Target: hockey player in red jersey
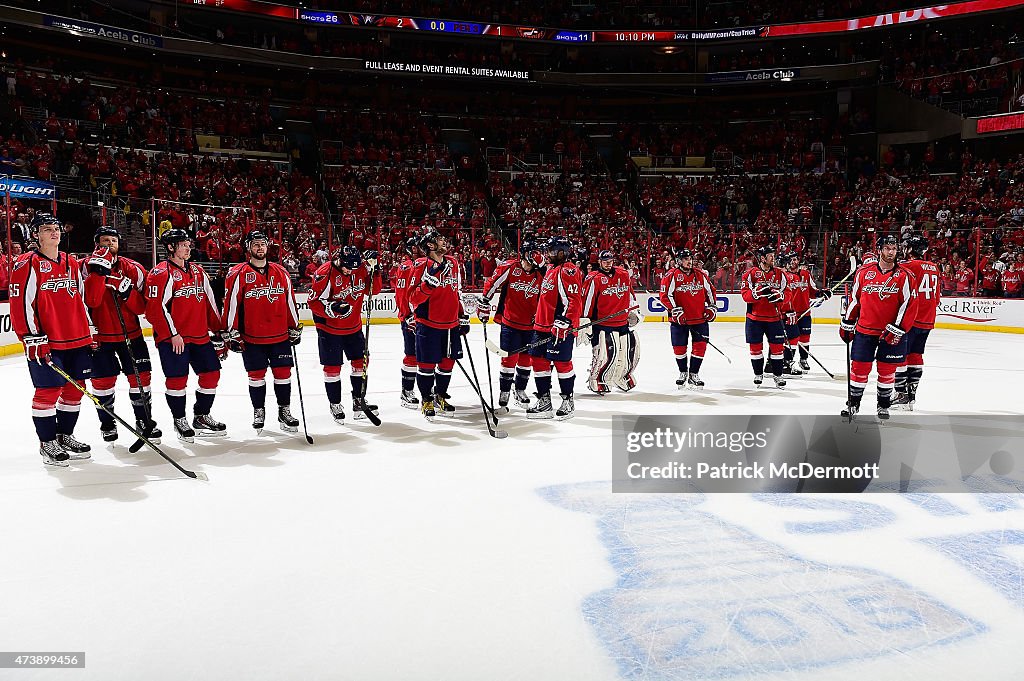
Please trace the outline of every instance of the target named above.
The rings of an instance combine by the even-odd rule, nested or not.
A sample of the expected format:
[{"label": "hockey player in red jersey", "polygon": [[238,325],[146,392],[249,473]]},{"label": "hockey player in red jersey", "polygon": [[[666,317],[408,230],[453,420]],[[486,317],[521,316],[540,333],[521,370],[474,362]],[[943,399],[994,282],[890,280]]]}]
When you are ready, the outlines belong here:
[{"label": "hockey player in red jersey", "polygon": [[362,255],[355,246],[345,246],[334,253],[331,260],[319,267],[314,276],[308,300],[317,331],[320,362],[323,368],[325,386],[331,413],[337,423],[344,424],[345,414],[342,404],[341,367],[347,356],[351,368],[350,377],[353,399],[354,420],[365,420],[367,410],[376,413],[378,406],[365,403],[365,376],[366,340],[362,326],[363,301],[368,293],[378,294],[382,288],[381,276],[377,268],[378,260],[377,251],[369,250]]},{"label": "hockey player in red jersey", "polygon": [[457,260],[448,253],[448,240],[436,232],[430,232],[420,240],[420,249],[426,256],[416,262],[409,291],[409,305],[414,310],[416,331],[417,383],[422,401],[421,411],[427,420],[431,420],[437,415],[448,417],[454,416],[455,408],[449,402],[448,390],[455,361],[462,358],[462,337],[469,332],[469,317],[466,313],[461,300],[461,269]]},{"label": "hockey player in red jersey", "polygon": [[919,384],[923,375],[924,361],[923,357],[928,337],[935,324],[937,309],[940,300],[939,269],[936,264],[926,259],[929,244],[928,240],[920,236],[913,236],[906,242],[906,249],[911,259],[901,264],[914,276],[916,283],[917,311],[913,325],[905,336],[906,356],[900,367],[896,369],[895,386],[895,395],[892,401],[891,409],[913,411]]},{"label": "hockey player in red jersey", "polygon": [[30,374],[35,391],[32,403],[33,422],[40,441],[40,453],[46,465],[66,467],[69,460],[90,459],[90,447],[76,440],[73,435],[80,409],[81,393],[48,365],[51,361],[84,387],[84,381],[90,376],[92,335],[83,295],[84,283],[80,265],[73,256],[59,251],[62,229],[60,222],[49,213],[37,213],[30,224],[32,235],[38,244],[37,249],[21,255],[13,265],[9,285],[10,312],[13,329],[24,346]]},{"label": "hockey player in red jersey", "polygon": [[[709,325],[717,316],[717,296],[714,286],[704,271],[694,267],[692,253],[686,248],[676,254],[675,266],[670,269],[663,278],[660,285],[659,300],[668,312],[670,319],[670,338],[680,374],[675,384],[681,389],[688,387],[693,390],[703,390],[704,383],[698,376],[706,352],[710,331]],[[687,349],[688,341],[692,348],[688,358]]]},{"label": "hockey player in red jersey", "polygon": [[[810,370],[809,359],[809,346],[812,324],[810,311],[812,299],[820,296],[824,301],[831,297],[831,292],[827,289],[819,289],[807,268],[801,265],[799,254],[792,252],[783,256],[782,264],[785,268],[788,292],[784,316],[786,320],[785,329],[789,343],[784,350],[784,374],[799,376]],[[796,359],[795,351],[799,353],[799,367],[793,365]]]},{"label": "hockey player in red jersey", "polygon": [[775,251],[766,245],[756,252],[757,264],[744,274],[741,280],[741,294],[747,305],[745,328],[746,341],[749,345],[755,385],[760,386],[763,382],[765,364],[763,352],[763,338],[768,338],[770,366],[776,387],[783,389],[786,384],[783,374],[784,347],[786,340],[782,309],[786,302],[787,279],[783,270],[775,266]]},{"label": "hockey player in red jersey", "polygon": [[301,341],[302,331],[289,273],[281,265],[267,261],[270,240],[262,231],[251,231],[244,237],[248,260],[231,268],[225,282],[224,322],[229,349],[241,353],[244,367],[248,375],[249,393],[254,412],[253,428],[261,435],[266,419],[266,373],[269,366],[272,373],[278,412],[278,423],[284,432],[297,432],[299,422],[291,413],[291,371],[293,364],[292,347]]},{"label": "hockey player in red jersey", "polygon": [[583,298],[580,325],[586,325],[592,320],[603,319],[600,323],[581,329],[576,341],[577,345],[590,344],[593,355],[588,380],[588,388],[599,395],[610,392],[613,385],[626,393],[635,386],[634,372],[639,360],[639,346],[637,336],[632,330],[641,320],[638,310],[632,310],[634,298],[632,281],[627,269],[615,265],[615,256],[610,250],[602,250],[598,255],[597,269],[589,273],[583,283]]},{"label": "hockey player in red jersey", "polygon": [[[532,358],[529,353],[514,353],[532,341],[534,320],[536,315],[541,283],[544,275],[543,258],[535,243],[528,241],[522,244],[519,258],[502,263],[484,283],[482,295],[478,303],[477,314],[482,323],[487,323],[493,310],[495,322],[501,326],[499,342],[500,348],[510,354],[502,357],[499,378],[499,407],[507,407],[513,385],[515,389],[515,403],[523,409],[529,408],[529,398],[526,393],[532,365]],[[500,295],[497,306],[492,308],[492,299]]]},{"label": "hockey player in red jersey", "polygon": [[878,382],[877,413],[880,419],[888,419],[896,369],[903,363],[906,353],[905,333],[915,324],[917,312],[916,282],[911,271],[897,263],[898,242],[895,236],[887,236],[879,240],[879,259],[877,263],[863,265],[855,275],[848,308],[840,326],[840,336],[844,342],[851,343],[850,394],[843,416],[855,416],[858,412],[873,363],[877,361]]},{"label": "hockey player in red jersey", "polygon": [[[165,381],[166,399],[174,420],[174,427],[179,440],[192,443],[196,434],[217,437],[226,435],[226,427],[210,415],[220,377],[221,362],[227,351],[222,334],[222,321],[208,276],[201,266],[190,261],[192,239],[183,229],[172,228],[160,236],[168,258],[152,269],[146,280],[147,307],[146,315],[152,327]],[[199,376],[191,426],[186,416],[186,390],[190,366]]]},{"label": "hockey player in red jersey", "polygon": [[[151,362],[148,347],[143,336],[139,318],[146,308],[144,289],[147,272],[139,263],[119,255],[120,235],[112,226],[101,226],[93,237],[96,249],[87,262],[88,273],[85,279],[85,301],[96,329],[97,347],[93,354],[92,383],[94,394],[112,411],[114,407],[116,382],[119,374],[125,375],[129,385],[129,392],[138,430],[156,444],[162,435],[152,418],[151,381]],[[115,420],[104,410],[98,408],[102,439],[108,442],[115,441],[118,436]]]},{"label": "hockey player in red jersey", "polygon": [[402,259],[398,267],[398,272],[393,282],[396,305],[396,315],[400,321],[403,339],[404,354],[401,372],[402,377],[400,403],[404,408],[415,409],[419,407],[419,401],[415,393],[417,370],[415,343],[416,333],[415,328],[415,316],[409,304],[409,292],[418,251],[418,240],[413,236],[402,244]]},{"label": "hockey player in red jersey", "polygon": [[[527,410],[527,418],[565,420],[573,417],[575,412],[574,399],[575,374],[572,359],[574,343],[573,335],[578,328],[582,305],[582,277],[579,267],[568,259],[572,252],[569,243],[560,237],[551,237],[545,247],[548,266],[542,282],[534,328],[534,342],[550,340],[531,350],[538,401]],[[550,394],[552,381],[551,371],[552,363],[558,374],[562,403],[554,413]]]}]

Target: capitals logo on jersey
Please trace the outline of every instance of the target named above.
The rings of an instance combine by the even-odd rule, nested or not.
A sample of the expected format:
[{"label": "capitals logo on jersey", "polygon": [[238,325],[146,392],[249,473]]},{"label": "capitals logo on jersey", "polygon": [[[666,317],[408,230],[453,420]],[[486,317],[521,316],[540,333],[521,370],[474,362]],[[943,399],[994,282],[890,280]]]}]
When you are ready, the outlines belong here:
[{"label": "capitals logo on jersey", "polygon": [[[602,290],[602,295],[615,296],[620,299],[622,298],[624,294],[628,294],[630,290],[629,286],[623,283],[620,283],[610,286]],[[607,282],[607,278],[603,278],[603,283]]]},{"label": "capitals logo on jersey", "polygon": [[[872,284],[863,287],[862,291],[866,294],[877,294],[880,300],[885,300],[890,295],[898,294],[900,292],[900,288],[894,284],[885,283],[887,284]],[[868,278],[873,278],[873,273],[869,273]]]},{"label": "capitals logo on jersey", "polygon": [[[255,287],[245,292],[245,299],[254,299],[265,298],[271,303],[275,302],[286,293],[286,289],[271,280],[270,284],[266,286]],[[251,273],[246,275],[248,277]]]},{"label": "capitals logo on jersey", "polygon": [[[509,289],[522,293],[524,298],[528,300],[534,296],[539,295],[541,289],[532,282],[520,281],[509,283]],[[521,274],[518,270],[515,274]]]},{"label": "capitals logo on jersey", "polygon": [[[40,290],[57,292],[63,290],[67,290],[70,296],[74,298],[78,291],[77,281],[69,277],[50,278],[40,286]],[[50,271],[50,264],[44,261],[40,263],[40,271],[46,271]],[[43,269],[44,264],[47,267]]]},{"label": "capitals logo on jersey", "polygon": [[335,278],[335,291],[333,292],[332,299],[337,300],[343,300],[355,295],[360,295],[366,290],[366,285],[364,281],[360,281],[352,284],[342,289],[343,280],[340,276]]},{"label": "capitals logo on jersey", "polygon": [[[192,284],[194,285],[183,286],[174,292],[174,298],[184,298],[195,297],[197,301],[202,302],[204,299],[204,287],[198,284]],[[177,272],[173,273],[176,280],[180,280]]]}]

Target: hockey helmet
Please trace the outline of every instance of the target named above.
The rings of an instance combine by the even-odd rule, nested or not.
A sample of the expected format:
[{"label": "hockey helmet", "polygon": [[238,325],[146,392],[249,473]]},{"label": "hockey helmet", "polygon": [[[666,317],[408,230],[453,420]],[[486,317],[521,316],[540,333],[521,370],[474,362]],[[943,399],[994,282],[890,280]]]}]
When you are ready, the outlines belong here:
[{"label": "hockey helmet", "polygon": [[923,257],[929,249],[930,245],[927,239],[919,235],[915,235],[908,238],[905,243],[907,250],[913,255],[917,257]]},{"label": "hockey helmet", "polygon": [[363,261],[359,249],[354,246],[344,246],[336,256],[335,261],[337,266],[353,270],[357,269]]},{"label": "hockey helmet", "polygon": [[436,230],[432,230],[422,237],[421,237],[418,244],[420,248],[425,254],[429,254],[430,252],[435,250],[439,247],[442,236]]},{"label": "hockey helmet", "polygon": [[267,235],[262,230],[253,230],[246,234],[244,240],[244,247],[247,252],[251,249],[252,245],[256,242],[261,241],[265,242],[269,249],[270,241]]},{"label": "hockey helmet", "polygon": [[184,229],[178,228],[171,228],[164,232],[160,237],[161,243],[169,250],[174,250],[179,243],[192,240],[191,236]]},{"label": "hockey helmet", "polygon": [[104,225],[97,228],[94,237],[94,244],[99,245],[101,237],[108,236],[116,237],[120,244],[121,238],[121,233],[115,228],[108,225]]},{"label": "hockey helmet", "polygon": [[31,235],[35,238],[38,234],[39,229],[44,225],[49,224],[55,224],[62,228],[62,224],[55,216],[48,212],[37,212],[34,216],[30,224],[30,229]]}]

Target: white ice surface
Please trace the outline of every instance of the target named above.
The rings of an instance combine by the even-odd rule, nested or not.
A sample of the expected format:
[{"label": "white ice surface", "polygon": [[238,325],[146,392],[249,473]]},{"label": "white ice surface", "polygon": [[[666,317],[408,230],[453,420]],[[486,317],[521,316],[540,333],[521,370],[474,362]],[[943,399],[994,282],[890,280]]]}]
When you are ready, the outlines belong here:
[{"label": "white ice surface", "polygon": [[[6,408],[0,466],[0,651],[86,651],[85,671],[0,670],[0,679],[294,680],[667,679],[1007,679],[1024,674],[1023,509],[1004,495],[1002,508],[974,495],[949,496],[942,515],[894,494],[848,497],[849,511],[781,507],[746,495],[692,496],[611,495],[611,413],[837,413],[846,382],[828,380],[818,368],[783,392],[753,389],[741,324],[714,324],[713,341],[733,358],[731,366],[710,347],[703,371],[705,393],[677,393],[667,325],[643,324],[639,386],[632,394],[592,397],[577,377],[577,417],[570,422],[527,422],[517,411],[501,422],[511,436],[500,442],[487,437],[474,394],[456,368],[452,392],[464,418],[430,424],[397,404],[401,345],[398,326],[373,327],[370,399],[381,405],[382,428],[364,422],[335,426],[329,417],[312,328],[298,349],[314,447],[273,428],[255,437],[241,358],[227,360],[213,414],[228,424],[229,438],[183,445],[170,436],[170,417],[158,388],[156,417],[165,432],[163,448],[185,466],[208,473],[210,483],[186,480],[153,453],[128,454],[128,434],[111,448],[100,441],[94,410],[85,405],[76,434],[93,445],[93,460],[61,471],[42,466],[29,414],[31,390],[23,358],[0,360],[0,384]],[[1024,377],[1020,336],[937,330],[930,339],[917,413],[1022,413],[1018,384]],[[1006,560],[959,560],[919,540],[970,535],[987,537],[978,546]],[[842,373],[844,357],[834,326],[816,329],[812,350],[833,372]],[[786,523],[847,516],[859,522],[878,517],[877,526],[807,534]],[[481,328],[472,328],[476,367],[484,374]],[[124,381],[118,385],[118,412],[130,415]],[[577,369],[584,374],[589,358],[577,349]]]}]

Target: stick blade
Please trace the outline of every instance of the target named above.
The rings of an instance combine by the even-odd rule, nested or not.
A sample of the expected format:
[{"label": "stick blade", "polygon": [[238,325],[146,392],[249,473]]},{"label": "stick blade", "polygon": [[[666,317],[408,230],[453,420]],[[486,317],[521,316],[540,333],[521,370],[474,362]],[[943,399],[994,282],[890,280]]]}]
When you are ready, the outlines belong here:
[{"label": "stick blade", "polygon": [[313,445],[314,443],[314,441],[312,437],[307,435],[305,437],[306,441],[309,445]]},{"label": "stick blade", "polygon": [[509,356],[508,352],[501,349],[489,339],[485,341],[485,346],[487,350],[499,356],[504,358]]},{"label": "stick blade", "polygon": [[188,477],[201,481],[208,482],[209,479],[206,473],[202,472],[192,472],[190,471],[186,474],[191,473]]},{"label": "stick blade", "polygon": [[366,410],[361,410],[370,422],[375,426],[381,426],[382,422],[380,418],[373,411],[369,409],[364,409]]},{"label": "stick blade", "polygon": [[508,433],[503,430],[497,429],[491,432],[492,437],[499,439],[504,439],[508,437]]},{"label": "stick blade", "polygon": [[145,447],[145,443],[142,439],[137,439],[129,448],[129,452],[134,454],[141,450],[144,445]]}]

